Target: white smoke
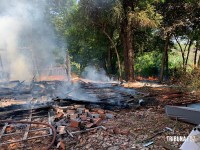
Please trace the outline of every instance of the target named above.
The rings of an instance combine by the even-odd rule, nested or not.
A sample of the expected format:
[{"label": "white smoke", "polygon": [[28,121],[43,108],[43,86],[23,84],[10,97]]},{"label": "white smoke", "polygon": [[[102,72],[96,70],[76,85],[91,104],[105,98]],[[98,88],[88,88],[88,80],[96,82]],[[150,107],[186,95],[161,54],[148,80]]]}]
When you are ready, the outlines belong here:
[{"label": "white smoke", "polygon": [[10,80],[31,80],[35,74],[36,70],[40,70],[46,68],[51,65],[55,65],[55,59],[53,55],[53,51],[56,46],[54,39],[54,34],[52,29],[50,25],[49,25],[45,16],[46,1],[42,0],[39,1],[35,0],[1,0],[0,3],[0,53],[2,60],[3,68],[0,68],[1,72],[4,67],[4,71],[8,72],[10,76]]},{"label": "white smoke", "polygon": [[106,82],[111,82],[114,80],[110,78],[106,75],[106,74],[105,70],[101,68],[99,69],[95,68],[97,67],[91,66],[87,66],[82,73],[82,76],[83,78],[95,81]]},{"label": "white smoke", "polygon": [[[87,89],[83,86],[83,88],[81,82],[75,82],[73,83],[63,83],[61,84],[56,92],[56,95],[61,98],[70,97],[75,100],[82,100],[86,101],[95,102],[99,100],[99,99],[96,93],[87,93]],[[119,82],[115,81],[107,76],[105,70],[101,68],[99,69],[93,66],[87,66],[81,74],[84,79],[81,80],[87,79],[91,82],[111,83],[117,83]],[[99,84],[95,86],[102,87],[106,87],[111,86],[111,84],[107,85],[108,84]]]},{"label": "white smoke", "polygon": [[[17,79],[21,80],[22,78],[25,79],[30,76],[30,72],[29,68],[30,66],[26,63],[25,62],[26,60],[23,54],[20,53],[17,48],[18,48],[17,42],[18,40],[18,35],[23,27],[22,20],[22,18],[15,17],[10,14],[9,15],[1,16],[0,19],[0,40],[1,38],[0,45],[1,49],[2,47],[2,52],[1,56],[2,60],[2,64],[4,61],[4,67],[6,70],[6,71],[10,73],[12,79]],[[23,74],[25,74],[27,75],[23,77]],[[5,64],[6,62],[6,66]]]}]

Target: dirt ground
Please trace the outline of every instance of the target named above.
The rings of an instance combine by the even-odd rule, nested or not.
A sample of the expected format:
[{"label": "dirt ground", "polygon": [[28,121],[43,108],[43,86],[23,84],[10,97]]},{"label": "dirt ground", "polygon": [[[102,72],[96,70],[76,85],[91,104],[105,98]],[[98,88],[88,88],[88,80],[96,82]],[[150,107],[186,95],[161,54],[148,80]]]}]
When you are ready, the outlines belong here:
[{"label": "dirt ground", "polygon": [[[152,84],[140,82],[124,84],[124,87],[134,88],[140,92],[145,93],[146,97],[139,97],[147,101],[148,101],[149,105],[139,107],[138,109],[131,109],[115,110],[111,113],[116,116],[112,119],[103,121],[102,125],[108,129],[104,130],[101,129],[78,135],[73,138],[65,137],[63,143],[64,147],[68,149],[85,149],[94,150],[98,149],[119,150],[123,149],[125,150],[129,149],[138,150],[153,150],[176,149],[180,147],[183,142],[176,142],[168,141],[168,136],[178,136],[187,137],[190,132],[195,125],[190,124],[176,120],[171,119],[165,115],[164,106],[168,104],[175,105],[180,105],[188,103],[198,102],[199,100],[198,94],[194,93],[188,93],[182,92],[178,89],[167,85]],[[155,135],[159,132],[164,130],[166,127],[172,129],[172,131],[167,131],[163,133],[158,135],[151,139],[148,139]],[[150,145],[148,147],[144,147],[144,143],[145,144],[149,142],[154,142]],[[153,103],[150,102],[153,101]]]},{"label": "dirt ground", "polygon": [[[62,139],[60,142],[57,140],[54,146],[50,149],[61,149],[94,150],[105,150],[127,150],[131,149],[136,150],[157,150],[172,149],[179,148],[183,142],[176,142],[168,141],[168,136],[180,136],[187,137],[190,132],[195,125],[190,124],[176,120],[167,117],[164,111],[164,106],[168,104],[173,105],[180,105],[190,103],[199,102],[200,98],[198,92],[182,92],[179,88],[165,85],[165,86],[155,83],[149,83],[138,82],[134,83],[127,83],[122,86],[129,88],[134,88],[139,92],[143,93],[143,97],[136,97],[136,99],[142,99],[148,103],[143,106],[138,107],[137,109],[133,108],[125,109],[118,109],[111,111],[105,110],[115,116],[111,119],[106,119],[102,121],[101,125],[105,127],[107,130],[99,129],[95,129],[91,131],[84,133],[75,135],[72,139],[68,134],[61,135],[57,135],[57,139]],[[38,139],[32,142],[30,149],[43,149],[50,139]],[[19,148],[18,144],[13,144],[2,149],[25,149],[23,148]],[[146,147],[143,146],[149,142],[152,142],[152,144]],[[27,143],[22,143],[27,147],[31,145]],[[166,131],[165,128],[172,129]],[[161,133],[164,129],[166,132]]]}]

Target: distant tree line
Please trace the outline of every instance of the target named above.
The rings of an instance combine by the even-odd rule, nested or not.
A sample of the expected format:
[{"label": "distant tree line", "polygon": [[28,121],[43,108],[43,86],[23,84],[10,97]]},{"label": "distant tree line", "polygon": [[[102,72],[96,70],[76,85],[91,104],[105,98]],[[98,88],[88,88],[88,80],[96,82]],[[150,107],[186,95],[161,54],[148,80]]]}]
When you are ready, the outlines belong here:
[{"label": "distant tree line", "polygon": [[71,61],[76,63],[80,70],[83,70],[88,64],[95,64],[105,69],[108,74],[118,75],[120,79],[124,79],[128,81],[135,81],[135,61],[138,56],[142,56],[146,52],[156,51],[157,55],[161,54],[160,63],[157,67],[159,68],[159,78],[162,82],[164,77],[169,75],[169,54],[172,48],[176,47],[180,52],[182,60],[181,67],[183,71],[187,71],[188,60],[191,54],[194,49],[193,67],[197,67],[200,66],[200,59],[198,53],[200,49],[200,4],[199,0],[148,0],[144,1],[134,0],[82,0],[53,0],[49,2],[48,9],[50,19],[58,36],[66,43],[71,57]]}]

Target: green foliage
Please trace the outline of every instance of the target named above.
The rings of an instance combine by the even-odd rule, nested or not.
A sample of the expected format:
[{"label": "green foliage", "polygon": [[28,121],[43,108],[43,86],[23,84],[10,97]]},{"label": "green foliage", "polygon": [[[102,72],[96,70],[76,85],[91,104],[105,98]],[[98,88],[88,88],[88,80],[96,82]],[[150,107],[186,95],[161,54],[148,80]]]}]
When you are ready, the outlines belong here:
[{"label": "green foliage", "polygon": [[175,51],[173,51],[169,53],[169,63],[168,61],[169,65],[169,70],[173,70],[175,68],[180,66],[182,62],[182,59],[181,54]]},{"label": "green foliage", "polygon": [[[133,40],[126,40],[127,43],[132,41],[136,58],[135,66],[136,74],[143,76],[157,76],[160,71],[162,55],[161,53],[164,49],[164,40],[166,35],[175,35],[179,37],[186,37],[194,40],[195,41],[199,40],[199,27],[198,23],[199,8],[196,1],[189,0],[179,1],[152,0],[142,1],[109,0],[80,0],[78,4],[75,0],[58,0],[63,3],[53,0],[50,7],[52,19],[57,35],[60,38],[65,42],[71,56],[72,70],[78,73],[89,64],[93,64],[105,68],[113,73],[117,73],[116,56],[114,49],[115,45],[119,53],[120,60],[122,61],[126,58],[123,50],[122,31],[128,32],[127,24],[128,24],[134,37]],[[177,72],[177,69],[181,61],[181,57],[180,53],[173,52],[169,52],[169,67],[170,75],[175,76]],[[63,60],[59,54],[61,48],[55,51],[56,58],[58,63],[63,63]],[[106,32],[114,44],[112,44],[105,35]],[[169,50],[174,43],[170,42]]]},{"label": "green foliage", "polygon": [[79,63],[73,62],[71,62],[71,70],[72,72],[77,74],[80,75],[81,71],[81,67]]},{"label": "green foliage", "polygon": [[[72,4],[76,6],[72,6],[74,7],[69,6],[61,13],[55,17],[54,22],[55,27],[57,31],[64,39],[68,46],[68,49],[71,57],[71,61],[81,65],[78,69],[79,71],[90,63],[99,63],[100,60],[104,57],[106,48],[109,42],[105,40],[105,37],[86,22],[86,20],[85,16],[82,16],[82,15],[78,8],[79,8],[77,4]],[[75,68],[77,68],[77,65],[75,65]]]},{"label": "green foliage", "polygon": [[[147,77],[150,76],[158,76],[160,72],[160,67],[161,63],[162,53],[157,51],[152,51],[148,52],[144,52],[144,53],[137,56],[136,59],[135,65],[136,75],[139,76]],[[174,77],[177,76],[177,71],[181,63],[182,59],[180,55],[179,56],[177,52],[170,52],[169,55],[169,70],[170,76]]]},{"label": "green foliage", "polygon": [[157,76],[159,72],[159,67],[161,63],[161,57],[163,56],[155,51],[151,52],[146,52],[142,55],[137,57],[136,59],[135,66],[136,75],[139,76],[147,77],[150,76]]},{"label": "green foliage", "polygon": [[144,10],[142,10],[138,7],[134,8],[136,9],[130,13],[129,16],[133,24],[138,26],[141,27],[145,27],[156,28],[160,26],[162,21],[162,15],[156,12],[155,7],[153,5],[147,4]]},{"label": "green foliage", "polygon": [[122,4],[120,1],[121,0],[116,0],[115,4],[113,5],[112,10],[110,15],[112,16],[110,17],[112,22],[115,24],[120,24],[120,23],[122,19],[123,17],[124,19],[124,12]]},{"label": "green foliage", "polygon": [[[157,12],[155,8],[156,7],[151,4],[155,2],[154,0],[148,0],[150,1],[142,2],[144,1],[139,1],[137,5],[135,6],[134,10],[130,11],[128,11],[128,18],[129,22],[131,22],[135,28],[141,27],[141,28],[145,27],[145,28],[149,27],[152,28],[156,28],[161,25],[162,19],[162,15]],[[112,11],[112,22],[117,23],[119,24],[124,17],[126,17],[125,10],[124,10],[122,2],[120,0],[116,0],[115,4],[114,4],[111,13]]]}]

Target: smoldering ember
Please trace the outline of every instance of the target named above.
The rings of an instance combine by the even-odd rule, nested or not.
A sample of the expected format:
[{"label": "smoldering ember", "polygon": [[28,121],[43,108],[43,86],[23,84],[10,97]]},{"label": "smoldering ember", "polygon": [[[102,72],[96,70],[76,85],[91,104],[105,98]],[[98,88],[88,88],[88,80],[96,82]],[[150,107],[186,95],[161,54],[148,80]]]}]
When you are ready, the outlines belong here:
[{"label": "smoldering ember", "polygon": [[200,30],[200,2],[196,0],[188,0],[176,1],[168,0],[136,1],[114,0],[0,0],[0,150],[39,150],[43,149],[98,150],[104,149],[113,150],[174,150],[178,149],[189,150],[198,150],[200,146]]}]

